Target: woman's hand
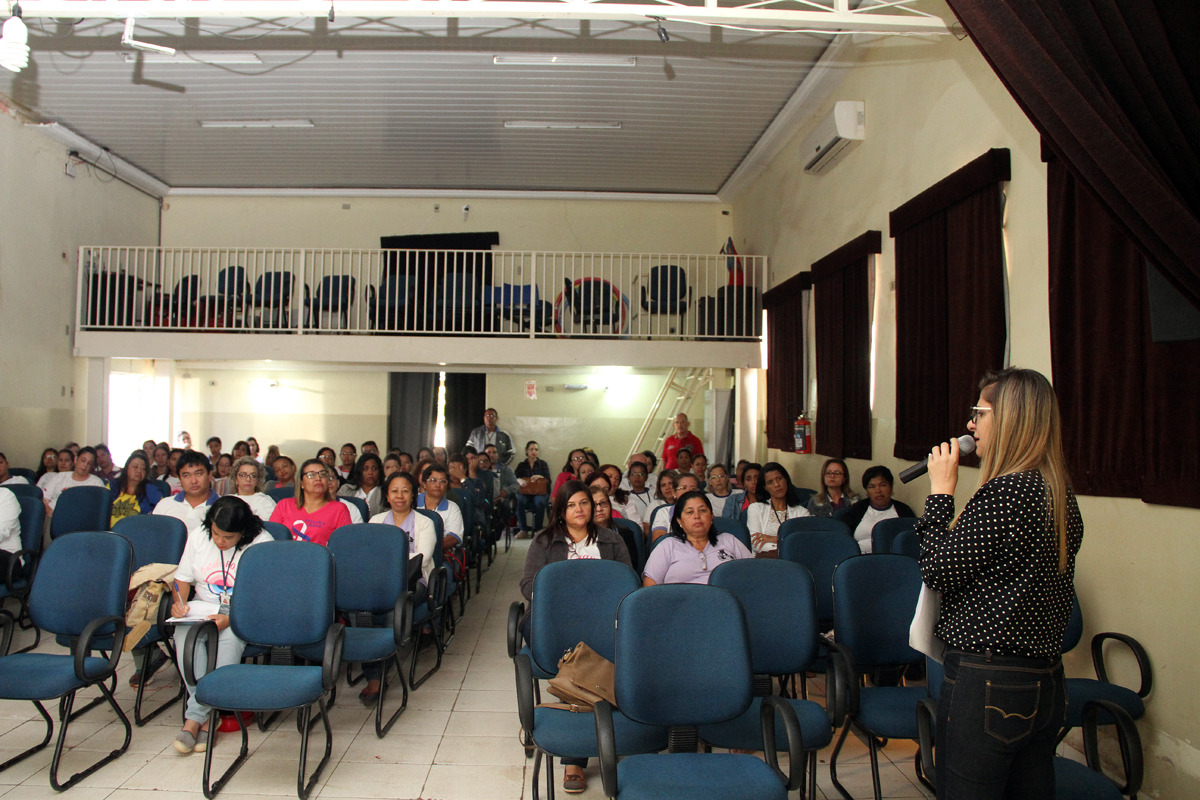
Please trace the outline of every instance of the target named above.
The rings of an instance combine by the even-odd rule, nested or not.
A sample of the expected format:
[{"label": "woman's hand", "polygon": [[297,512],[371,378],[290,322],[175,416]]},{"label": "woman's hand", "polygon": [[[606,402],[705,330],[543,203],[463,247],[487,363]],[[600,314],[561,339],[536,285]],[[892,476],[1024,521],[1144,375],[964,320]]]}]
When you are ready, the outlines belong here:
[{"label": "woman's hand", "polygon": [[954,439],[947,443],[943,443],[932,448],[928,461],[928,472],[930,476],[930,494],[954,494],[957,482],[960,449],[958,440]]},{"label": "woman's hand", "polygon": [[760,548],[765,544],[777,543],[778,537],[761,533],[752,533],[751,536],[752,544],[756,547]]},{"label": "woman's hand", "polygon": [[188,604],[183,602],[173,602],[171,609],[171,615],[177,618],[181,618],[186,616],[189,610]]},{"label": "woman's hand", "polygon": [[208,619],[213,620],[216,624],[218,631],[222,631],[229,627],[229,616],[226,614],[216,614],[208,616]]}]

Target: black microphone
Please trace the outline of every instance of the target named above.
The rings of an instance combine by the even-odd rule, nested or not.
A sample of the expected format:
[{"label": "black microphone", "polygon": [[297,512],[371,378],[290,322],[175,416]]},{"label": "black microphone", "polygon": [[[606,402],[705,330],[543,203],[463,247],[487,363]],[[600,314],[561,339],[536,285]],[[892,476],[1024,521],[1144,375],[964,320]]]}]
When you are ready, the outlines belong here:
[{"label": "black microphone", "polygon": [[[906,484],[916,478],[924,474],[928,471],[928,455],[924,460],[902,471],[899,476],[901,482]],[[959,437],[958,441],[960,445],[960,455],[973,453],[976,448],[976,443],[974,437],[968,434]]]}]

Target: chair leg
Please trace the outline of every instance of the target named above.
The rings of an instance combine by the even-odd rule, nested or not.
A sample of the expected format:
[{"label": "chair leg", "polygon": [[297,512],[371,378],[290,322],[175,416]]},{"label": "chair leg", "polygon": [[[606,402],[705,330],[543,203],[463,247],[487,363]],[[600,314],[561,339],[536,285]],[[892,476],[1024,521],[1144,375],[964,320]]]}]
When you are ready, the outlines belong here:
[{"label": "chair leg", "polygon": [[838,780],[837,775],[837,759],[844,744],[846,738],[849,733],[853,723],[848,720],[843,726],[837,742],[831,754],[829,764],[831,781],[834,787],[845,800],[855,800]]},{"label": "chair leg", "polygon": [[429,624],[436,653],[436,664],[419,678],[416,677],[417,663],[421,649],[420,642],[421,634],[418,634],[413,646],[412,659],[410,665],[410,675],[409,684],[413,690],[418,688],[441,667],[444,645],[441,638],[440,628],[443,623],[439,614],[429,618]]},{"label": "chair leg", "polygon": [[205,752],[202,779],[202,788],[204,796],[210,800],[223,788],[248,758],[248,732],[240,711],[233,714],[238,722],[241,738],[241,744],[238,756],[215,783],[210,783],[212,759],[215,748],[217,727],[219,727],[219,714],[218,709],[214,708],[210,711],[209,720],[209,744]]},{"label": "chair leg", "polygon": [[299,710],[298,714],[302,716],[306,724],[302,724],[301,739],[301,747],[297,780],[298,800],[306,800],[319,778],[323,770],[330,760],[332,749],[332,732],[324,697],[318,699],[319,714],[323,723],[326,738],[324,754],[321,760],[306,783],[304,779],[307,757],[309,732],[310,726],[307,722],[312,710],[311,705]]},{"label": "chair leg", "polygon": [[96,684],[103,696],[124,726],[125,734],[122,745],[85,769],[73,775],[64,784],[59,782],[58,775],[67,729],[72,716],[71,711],[75,692],[70,692],[65,698],[60,715],[60,728],[50,769],[50,785],[56,791],[64,791],[125,753],[131,741],[132,727],[128,718],[120,707],[108,686],[101,682]]},{"label": "chair leg", "polygon": [[45,748],[51,740],[53,733],[53,723],[49,714],[40,701],[34,700],[33,703],[44,720],[46,724],[46,732],[43,740],[38,744],[0,764],[0,772]]},{"label": "chair leg", "polygon": [[[134,720],[136,725],[141,727],[164,711],[176,702],[185,697],[186,693],[186,687],[180,674],[179,689],[175,694],[148,714],[144,715],[141,713],[144,689],[149,680],[149,667],[152,656],[159,649],[157,644],[146,647],[141,668],[141,674],[146,677],[139,683],[134,706]],[[167,655],[178,676],[178,668],[175,651],[172,644],[167,643]]]},{"label": "chair leg", "polygon": [[[376,700],[375,729],[378,738],[384,737],[407,707],[409,689],[405,683],[403,666],[400,660],[399,650],[389,659],[381,662],[380,690]],[[402,700],[399,707],[388,720],[386,724],[383,724],[383,704],[388,688],[388,674],[393,663],[396,667],[397,673],[397,680],[402,692]]]}]

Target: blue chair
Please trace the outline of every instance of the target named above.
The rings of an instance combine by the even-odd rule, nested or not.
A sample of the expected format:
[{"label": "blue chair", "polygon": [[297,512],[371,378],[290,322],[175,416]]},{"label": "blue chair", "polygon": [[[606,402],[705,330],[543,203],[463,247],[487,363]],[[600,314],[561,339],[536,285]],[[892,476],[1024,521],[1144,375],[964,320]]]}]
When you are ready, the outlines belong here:
[{"label": "blue chair", "polygon": [[9,598],[16,599],[19,605],[15,619],[20,629],[25,630],[32,628],[34,632],[34,642],[15,652],[28,652],[40,645],[41,631],[30,619],[28,601],[30,589],[42,551],[43,532],[45,520],[45,506],[38,491],[38,497],[16,496],[20,507],[19,517],[21,549],[11,555],[4,584],[0,588],[0,602]]},{"label": "blue chair", "polygon": [[[241,747],[238,756],[217,781],[210,781],[213,752],[220,738],[213,738],[205,752],[202,786],[206,798],[214,798],[248,758],[248,736],[242,713],[296,709],[301,740],[296,790],[300,800],[306,799],[329,761],[332,749],[332,732],[325,703],[339,673],[344,629],[335,619],[335,572],[333,555],[327,548],[308,542],[266,542],[246,549],[240,557],[237,586],[230,605],[229,624],[235,635],[246,643],[276,649],[323,643],[321,664],[312,666],[241,663],[216,667],[217,625],[210,620],[193,625],[185,643],[184,677],[199,702],[210,707],[209,730],[218,730],[218,710],[232,712],[241,732]],[[306,783],[305,779],[311,711],[315,702],[325,733],[325,753]],[[207,673],[197,679],[194,673],[195,648],[201,639],[208,641]]]},{"label": "blue chair", "polygon": [[714,517],[713,524],[719,533],[729,533],[735,536],[752,552],[754,552],[748,527],[744,521],[736,518],[724,517]]},{"label": "blue chair", "polygon": [[[536,706],[535,673],[554,677],[562,654],[582,641],[606,659],[614,660],[614,622],[620,602],[641,585],[635,572],[621,562],[601,560],[570,560],[546,564],[535,576],[529,615],[530,650],[518,653],[514,659],[519,713],[523,733],[535,748],[531,785],[533,798],[538,798],[538,781],[544,755],[548,796],[554,797],[554,758],[587,758],[597,756],[596,721],[591,713]],[[665,727],[638,724],[619,712],[611,714],[617,755],[656,752],[667,747],[668,733]]]},{"label": "blue chair", "polygon": [[620,535],[625,543],[635,572],[640,574],[644,568],[647,549],[643,530],[641,525],[628,519],[614,517],[611,521],[614,531]]},{"label": "blue chair", "polygon": [[920,541],[915,530],[909,529],[900,532],[893,541],[891,551],[893,553],[907,556],[916,559],[920,558]]},{"label": "blue chair", "polygon": [[326,275],[321,279],[310,306],[311,323],[318,329],[324,329],[328,327],[321,324],[321,313],[326,312],[337,315],[340,323],[337,329],[348,329],[349,308],[356,290],[356,279],[349,275]]},{"label": "blue chair", "polygon": [[[381,686],[376,700],[375,729],[377,737],[383,738],[407,707],[408,691],[400,658],[401,649],[409,644],[413,617],[412,597],[408,590],[408,536],[395,525],[364,523],[343,526],[332,533],[327,546],[334,557],[337,575],[337,610],[352,623],[346,628],[342,659],[346,663],[378,663],[381,671]],[[383,706],[388,687],[388,673],[394,664],[403,700],[385,724],[383,720]],[[320,661],[321,653],[311,647],[298,651],[302,655]],[[384,627],[374,627],[371,620],[382,615],[386,621]]]},{"label": "blue chair", "polygon": [[432,304],[424,294],[421,281],[417,275],[403,270],[388,269],[381,277],[377,292],[374,286],[366,287],[369,322],[373,329],[382,331],[417,332],[430,330],[433,326]]},{"label": "blue chair", "polygon": [[[786,520],[780,527],[778,534],[779,543],[781,546],[785,539],[794,534],[800,533],[825,532],[830,531],[842,534],[848,538],[853,543],[853,533],[844,523],[837,519],[826,517],[806,516]],[[856,552],[862,552],[856,548]]]},{"label": "blue chair", "polygon": [[290,498],[294,498],[296,490],[294,487],[271,487],[263,492],[273,499],[277,503],[284,499]]},{"label": "blue chair", "polygon": [[893,546],[896,538],[904,531],[914,531],[917,520],[913,518],[893,518],[879,521],[873,528],[871,533],[872,553],[894,553]]},{"label": "blue chair", "polygon": [[[676,584],[643,588],[625,597],[617,611],[614,688],[618,707],[623,715],[645,725],[671,727],[712,725],[741,717],[752,704],[753,669],[749,636],[743,607],[729,591],[710,585]],[[680,752],[626,756],[618,765],[613,708],[606,700],[596,704],[595,714],[604,792],[610,798],[653,798],[689,800],[728,800],[732,798],[783,800],[804,781],[794,770],[804,762],[799,724],[792,706],[780,697],[762,698],[761,727],[766,762],[749,754]],[[787,777],[778,767],[775,715],[783,720],[793,775]],[[697,691],[695,676],[704,676],[702,691]]]},{"label": "blue chair", "polygon": [[286,525],[278,522],[263,521],[263,530],[271,535],[274,540],[279,541],[292,541],[294,537]]},{"label": "blue chair", "polygon": [[[290,318],[291,300],[295,277],[291,272],[281,271],[270,271],[262,274],[256,279],[251,307],[268,314],[268,327],[285,328],[289,327]],[[257,324],[264,325],[261,315]]]},{"label": "blue chair", "polygon": [[[692,290],[687,281],[686,273],[679,265],[667,264],[650,268],[647,284],[641,287],[641,309],[649,314],[675,316],[679,318],[680,330],[692,298]],[[677,332],[673,326],[669,333]]]},{"label": "blue chair", "polygon": [[[188,537],[187,525],[180,519],[163,515],[137,515],[121,519],[113,528],[113,533],[121,535],[131,542],[134,553],[132,572],[152,563],[176,564],[180,562]],[[178,692],[146,715],[142,714],[143,695],[151,674],[150,665],[160,646],[165,647],[167,657],[174,668],[178,669],[171,627],[164,622],[170,615],[170,594],[164,594],[160,607],[158,623],[143,636],[135,647],[144,649],[143,658],[138,670],[144,678],[138,684],[134,707],[134,722],[140,727],[186,695],[186,691],[181,677]],[[97,649],[105,649],[103,644],[96,644]]]},{"label": "blue chair", "polygon": [[216,300],[220,327],[240,327],[244,322],[244,314],[247,302],[252,297],[249,284],[244,266],[234,265],[222,269],[218,272]]},{"label": "blue chair", "polygon": [[[842,524],[840,529],[810,530],[800,535],[780,536],[780,558],[798,563],[806,567],[812,574],[816,590],[818,623],[822,631],[827,630],[833,626],[833,574],[838,565],[845,560],[860,554],[860,548]],[[789,520],[781,526],[781,531],[791,523],[812,518],[803,518],[799,520]]]},{"label": "blue chair", "polygon": [[[431,576],[428,599],[413,610],[413,625],[418,637],[412,649],[412,660],[410,665],[409,684],[414,690],[420,686],[440,668],[447,640],[443,634],[448,628],[452,636],[454,625],[452,597],[457,588],[456,581],[444,558],[444,525],[441,516],[435,512],[416,507],[415,511],[430,519],[434,526],[437,545],[434,549],[434,570]],[[419,678],[416,674],[421,645],[421,635],[418,630],[428,626],[430,630],[430,639],[435,649],[436,660],[434,665]]]},{"label": "blue chair", "polygon": [[[37,476],[35,470],[27,468],[21,467],[10,466],[9,472],[13,475],[23,477],[32,485],[36,484]],[[19,484],[11,484],[8,486],[17,485],[21,485]]]},{"label": "blue chair", "polygon": [[336,499],[352,504],[358,510],[364,523],[368,523],[371,516],[368,504],[361,498],[345,496],[341,496]]},{"label": "blue chair", "polygon": [[[134,554],[128,541],[106,532],[83,531],[47,546],[30,592],[29,607],[33,623],[50,634],[71,636],[71,654],[21,653],[0,657],[0,699],[31,700],[47,725],[44,740],[1,764],[0,771],[45,748],[51,740],[54,725],[41,701],[58,700],[59,731],[49,773],[50,786],[62,792],[123,754],[130,744],[132,727],[106,682],[114,677],[122,649],[129,577]],[[125,733],[122,745],[62,783],[58,776],[70,721],[101,702],[107,702],[124,727]],[[7,653],[16,620],[7,611],[0,612],[0,651]],[[72,711],[77,691],[94,685],[102,695],[77,711]],[[112,635],[115,644],[106,658],[93,656],[95,638]]]},{"label": "blue chair", "polygon": [[[708,584],[729,590],[742,604],[749,630],[752,666],[755,674],[784,678],[813,668],[819,654],[814,588],[811,576],[803,566],[784,560],[745,559],[723,563],[713,571]],[[798,719],[802,746],[807,758],[807,767],[800,761],[801,779],[807,769],[808,781],[807,797],[816,798],[817,752],[832,741],[832,725],[826,710],[816,703],[805,699],[786,699]],[[710,746],[746,750],[762,750],[764,746],[761,724],[762,698],[756,697],[746,712],[730,721],[699,727],[699,738]],[[788,741],[781,719],[776,719],[777,746]]]},{"label": "blue chair", "polygon": [[[1100,632],[1093,637],[1090,645],[1093,664],[1097,678],[1067,678],[1067,706],[1065,722],[1059,737],[1060,742],[1072,728],[1082,726],[1084,706],[1090,701],[1101,700],[1119,706],[1135,721],[1145,715],[1144,699],[1152,690],[1153,674],[1149,657],[1143,646],[1134,638],[1125,634],[1113,632]],[[1110,640],[1125,645],[1133,654],[1139,667],[1140,685],[1136,691],[1109,681],[1104,658],[1104,646]],[[1062,652],[1066,653],[1078,645],[1082,637],[1083,627],[1081,607],[1076,596],[1072,606],[1071,615],[1064,638]],[[1099,713],[1099,724],[1114,724],[1113,718],[1108,713]]]},{"label": "blue chair", "polygon": [[164,480],[152,479],[148,479],[148,482],[154,484],[164,498],[172,496],[172,488],[168,482]]},{"label": "blue chair", "polygon": [[0,487],[0,489],[8,490],[19,497],[32,498],[42,502],[44,495],[41,489],[32,482],[29,484],[10,484]]},{"label": "blue chair", "polygon": [[112,494],[108,488],[100,486],[83,486],[66,489],[59,495],[50,523],[50,539],[54,540],[65,534],[80,531],[108,531],[111,525],[111,516]]},{"label": "blue chair", "polygon": [[925,687],[862,685],[865,674],[883,669],[898,668],[924,661],[924,657],[908,645],[909,629],[922,581],[916,561],[893,553],[850,557],[837,566],[833,576],[834,618],[837,641],[827,643],[831,651],[833,685],[827,689],[835,724],[841,722],[842,730],[830,758],[831,783],[846,800],[853,798],[837,778],[837,761],[848,734],[853,730],[867,741],[875,799],[882,800],[878,761],[879,740],[899,738],[917,739],[916,705],[928,693]]},{"label": "blue chair", "polygon": [[[1085,765],[1067,758],[1055,756],[1054,763],[1056,800],[1125,800],[1126,796],[1135,798],[1140,790],[1144,773],[1144,761],[1140,737],[1135,724],[1121,706],[1101,700],[1092,700],[1087,703],[1081,714],[1083,728]],[[1113,781],[1103,773],[1097,745],[1098,718],[1102,713],[1111,716],[1116,724],[1125,782],[1122,786]],[[923,774],[934,779],[934,728],[936,720],[936,702],[926,697],[917,706],[919,741],[918,759]]]}]

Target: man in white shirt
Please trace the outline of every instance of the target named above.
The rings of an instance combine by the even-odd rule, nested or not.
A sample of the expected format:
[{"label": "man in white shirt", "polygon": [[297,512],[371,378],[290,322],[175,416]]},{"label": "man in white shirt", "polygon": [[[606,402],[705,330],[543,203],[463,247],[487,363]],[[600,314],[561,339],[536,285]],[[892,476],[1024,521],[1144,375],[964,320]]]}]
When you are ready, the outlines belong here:
[{"label": "man in white shirt", "polygon": [[218,495],[211,489],[211,473],[207,456],[196,451],[188,451],[180,456],[177,466],[181,488],[179,493],[163,499],[155,506],[153,514],[170,516],[183,520],[188,529],[190,536],[201,528],[209,507],[218,499]]}]

